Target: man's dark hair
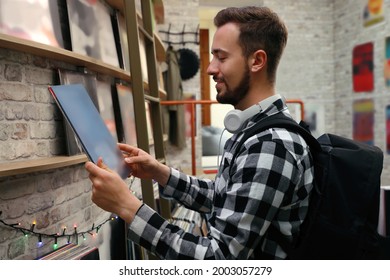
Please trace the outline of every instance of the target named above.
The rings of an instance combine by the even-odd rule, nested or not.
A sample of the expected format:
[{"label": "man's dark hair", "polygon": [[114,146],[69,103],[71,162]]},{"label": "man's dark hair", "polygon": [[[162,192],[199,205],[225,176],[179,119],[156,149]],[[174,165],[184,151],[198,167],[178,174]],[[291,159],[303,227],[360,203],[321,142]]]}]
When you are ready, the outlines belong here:
[{"label": "man's dark hair", "polygon": [[236,23],[239,27],[240,30],[239,43],[243,50],[243,56],[248,57],[256,51],[260,49],[264,50],[267,55],[267,70],[268,78],[271,83],[274,83],[276,78],[276,71],[282,54],[287,42],[288,32],[286,27],[277,14],[267,7],[248,6],[239,8],[231,7],[221,10],[214,19],[214,23],[216,27],[220,27],[228,23]]}]

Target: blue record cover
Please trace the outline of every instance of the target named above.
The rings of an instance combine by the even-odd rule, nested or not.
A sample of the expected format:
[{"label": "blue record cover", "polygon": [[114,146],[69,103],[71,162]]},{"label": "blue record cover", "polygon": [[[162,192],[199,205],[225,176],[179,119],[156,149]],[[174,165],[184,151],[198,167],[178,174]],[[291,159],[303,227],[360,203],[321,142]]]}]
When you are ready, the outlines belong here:
[{"label": "blue record cover", "polygon": [[64,116],[68,121],[82,145],[83,149],[91,161],[97,163],[98,158],[102,157],[105,164],[111,169],[115,171],[124,179],[128,177],[131,170],[124,161],[122,154],[117,146],[117,142],[111,134],[87,92],[83,85],[79,84],[71,84],[67,85],[49,86],[49,90]]}]

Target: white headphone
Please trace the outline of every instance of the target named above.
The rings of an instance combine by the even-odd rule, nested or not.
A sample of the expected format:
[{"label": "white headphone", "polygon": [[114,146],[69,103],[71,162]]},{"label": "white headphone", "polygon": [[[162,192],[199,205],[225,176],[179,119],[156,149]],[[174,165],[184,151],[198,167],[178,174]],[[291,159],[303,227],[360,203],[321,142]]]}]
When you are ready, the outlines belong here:
[{"label": "white headphone", "polygon": [[246,121],[251,117],[261,112],[270,106],[272,103],[281,98],[280,94],[275,94],[246,109],[243,111],[236,109],[228,112],[224,119],[224,125],[227,131],[233,134],[235,134],[241,131]]}]

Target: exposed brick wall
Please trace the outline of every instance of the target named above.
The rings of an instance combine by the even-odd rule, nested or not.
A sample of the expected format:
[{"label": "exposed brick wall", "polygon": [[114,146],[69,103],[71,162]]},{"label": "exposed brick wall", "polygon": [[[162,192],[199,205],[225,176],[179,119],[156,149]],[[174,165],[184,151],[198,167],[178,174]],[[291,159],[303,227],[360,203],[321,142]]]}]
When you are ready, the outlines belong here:
[{"label": "exposed brick wall", "polygon": [[[383,79],[384,45],[385,37],[389,36],[390,26],[386,17],[384,21],[370,27],[363,27],[362,13],[366,1],[359,1],[327,0],[321,1],[299,0],[295,1],[275,0],[263,0],[263,4],[275,10],[285,22],[289,31],[289,38],[287,46],[279,67],[276,87],[277,91],[289,99],[301,99],[309,110],[317,110],[321,132],[327,132],[339,134],[351,138],[353,130],[353,102],[358,99],[367,98],[372,98],[375,106],[374,144],[386,152],[385,106],[390,103],[389,89],[385,87]],[[352,87],[352,53],[354,46],[371,41],[374,43],[374,68],[375,84],[374,91],[370,93],[354,93]],[[177,5],[178,0],[165,0],[166,12],[167,17],[172,24],[175,20],[179,23],[186,22],[188,15],[181,15],[182,6]],[[168,156],[171,163],[189,171],[191,161],[189,148],[181,151],[170,150]],[[390,185],[390,157],[385,153],[384,166],[382,177],[382,185]],[[198,136],[196,140],[197,166],[200,167],[201,141]],[[390,1],[384,0],[385,11],[390,9]],[[193,1],[189,1],[189,6],[194,5]],[[185,91],[194,89],[185,87]],[[261,4],[259,0],[253,4]],[[194,82],[199,83],[197,78]]]},{"label": "exposed brick wall", "polygon": [[[59,62],[5,49],[0,49],[0,162],[2,163],[56,156],[65,154],[65,143],[62,117],[47,88],[48,84],[56,84],[56,69],[59,67],[71,70],[76,70],[74,66]],[[35,231],[47,234],[62,233],[64,226],[72,232],[74,224],[77,224],[79,232],[89,230],[93,224],[97,225],[106,220],[110,215],[94,205],[90,198],[91,185],[83,165],[79,164],[74,166],[29,174],[0,178],[0,203],[1,219],[9,223],[21,223],[22,227],[29,229],[34,220],[36,224]],[[0,225],[0,259],[34,259],[53,250],[54,239],[41,238],[44,244],[41,248],[37,246],[38,236],[30,236],[26,238],[21,232]],[[97,238],[92,239],[89,235],[87,242],[93,245],[99,245],[103,243],[106,230],[102,230]],[[58,243],[59,247],[67,242],[66,238],[59,238]]]},{"label": "exposed brick wall", "polygon": [[[374,144],[381,148],[385,152],[384,167],[382,174],[382,185],[390,185],[390,160],[389,156],[386,152],[386,134],[385,111],[386,105],[390,104],[390,89],[385,86],[383,71],[383,67],[385,59],[385,38],[389,36],[390,30],[388,12],[390,8],[390,1],[384,0],[384,21],[368,27],[363,27],[363,8],[367,1],[359,1],[358,5],[353,1],[346,1],[336,0],[334,6],[334,81],[335,85],[334,98],[334,107],[335,129],[336,133],[352,137],[353,119],[353,104],[354,100],[369,98],[373,100],[374,104]],[[356,93],[353,91],[352,76],[352,53],[354,46],[369,42],[373,42],[374,46],[374,88],[373,92]]]},{"label": "exposed brick wall", "polygon": [[[301,98],[307,107],[314,106],[319,109],[324,121],[324,131],[341,135],[352,138],[353,128],[353,102],[358,99],[371,98],[374,102],[374,144],[386,152],[386,139],[385,106],[390,103],[389,89],[385,87],[383,76],[384,50],[384,42],[390,30],[386,16],[384,21],[368,27],[363,27],[363,8],[367,1],[348,1],[338,0],[316,1],[303,0],[286,2],[281,0],[265,0],[265,5],[268,5],[281,15],[289,29],[289,42],[280,66],[277,87],[278,91],[288,98]],[[369,42],[374,42],[374,92],[357,93],[353,92],[352,73],[352,54],[354,46]],[[389,156],[385,152],[384,167],[382,178],[382,185],[390,185],[390,179]],[[384,1],[384,11],[390,9],[390,1]]]},{"label": "exposed brick wall", "polygon": [[324,106],[325,131],[334,132],[335,127],[334,108],[334,51],[333,18],[334,0],[316,1],[301,0],[297,1],[287,1],[277,0],[275,1],[265,0],[264,5],[268,6],[277,12],[284,21],[289,31],[289,36],[287,46],[281,60],[278,72],[276,89],[278,93],[282,94],[288,99],[302,99],[307,107],[314,105],[319,105]]},{"label": "exposed brick wall", "polygon": [[52,83],[54,73],[48,66],[48,61],[44,59],[3,49],[0,52],[0,58],[1,64],[0,71],[0,98],[1,104],[0,111],[1,139],[2,147],[0,150],[0,161],[5,161],[50,156],[64,153],[63,147],[58,141],[62,139],[63,135],[62,128],[62,120],[56,107],[47,89],[47,85]]}]

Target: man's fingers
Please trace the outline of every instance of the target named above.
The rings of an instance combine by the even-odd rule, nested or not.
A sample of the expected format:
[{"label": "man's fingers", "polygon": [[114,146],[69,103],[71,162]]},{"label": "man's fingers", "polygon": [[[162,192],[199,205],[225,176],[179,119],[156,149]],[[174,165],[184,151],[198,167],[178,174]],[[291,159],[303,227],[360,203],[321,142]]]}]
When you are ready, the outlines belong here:
[{"label": "man's fingers", "polygon": [[118,143],[118,148],[123,151],[126,152],[130,153],[133,152],[134,152],[135,148],[129,145],[121,143]]},{"label": "man's fingers", "polygon": [[89,161],[85,163],[85,167],[88,172],[93,176],[97,176],[100,172],[101,174],[101,169],[111,172],[113,171],[106,165],[104,163],[102,158],[99,158],[97,162],[97,164],[93,164],[95,163]]},{"label": "man's fingers", "polygon": [[97,162],[97,166],[108,171],[111,171],[109,167],[104,163],[102,158],[100,157],[99,157]]},{"label": "man's fingers", "polygon": [[124,157],[126,158],[124,159],[126,163],[133,164],[145,163],[147,159],[147,157],[143,156],[126,156],[128,157]]},{"label": "man's fingers", "polygon": [[98,170],[98,167],[92,162],[89,161],[85,163],[85,167],[88,172],[93,175],[95,175]]},{"label": "man's fingers", "polygon": [[140,149],[129,145],[128,144],[118,143],[118,148],[123,152],[126,154],[131,155],[129,156],[139,155]]}]

